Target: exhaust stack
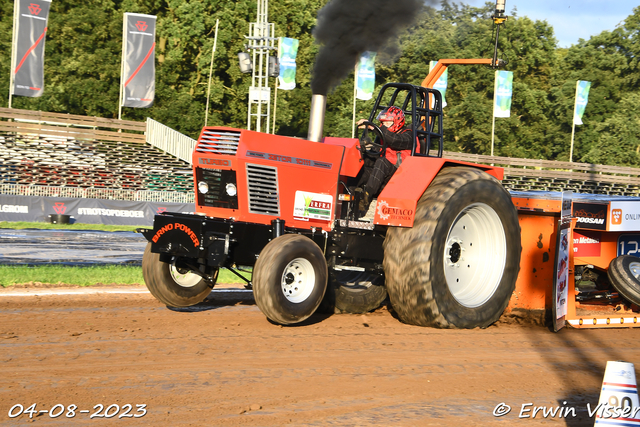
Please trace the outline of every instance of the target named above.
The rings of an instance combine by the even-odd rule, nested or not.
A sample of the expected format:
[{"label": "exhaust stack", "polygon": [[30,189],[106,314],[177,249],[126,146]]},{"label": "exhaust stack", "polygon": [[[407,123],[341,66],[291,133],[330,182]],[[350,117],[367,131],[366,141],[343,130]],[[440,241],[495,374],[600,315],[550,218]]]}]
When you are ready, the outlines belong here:
[{"label": "exhaust stack", "polygon": [[326,103],[326,96],[319,94],[313,94],[311,102],[310,118],[308,132],[308,140],[316,142],[322,142]]}]

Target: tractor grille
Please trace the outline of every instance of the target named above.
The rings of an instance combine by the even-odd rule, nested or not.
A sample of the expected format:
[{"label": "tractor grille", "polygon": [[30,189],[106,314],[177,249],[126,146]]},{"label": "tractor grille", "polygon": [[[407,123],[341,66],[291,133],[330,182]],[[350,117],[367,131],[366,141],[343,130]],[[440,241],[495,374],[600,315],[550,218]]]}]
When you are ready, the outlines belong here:
[{"label": "tractor grille", "polygon": [[237,152],[240,138],[240,132],[226,131],[205,130],[200,139],[196,148],[196,152],[230,155],[234,156]]},{"label": "tractor grille", "polygon": [[272,215],[280,216],[278,187],[277,172],[277,168],[269,166],[250,164],[246,164],[249,202],[249,213]]},{"label": "tractor grille", "polygon": [[238,209],[238,202],[237,195],[231,196],[228,195],[226,189],[227,184],[231,184],[236,185],[236,172],[232,170],[206,169],[196,168],[196,178],[197,182],[205,181],[209,187],[207,193],[203,194],[197,191],[198,205],[210,207],[234,209]]}]

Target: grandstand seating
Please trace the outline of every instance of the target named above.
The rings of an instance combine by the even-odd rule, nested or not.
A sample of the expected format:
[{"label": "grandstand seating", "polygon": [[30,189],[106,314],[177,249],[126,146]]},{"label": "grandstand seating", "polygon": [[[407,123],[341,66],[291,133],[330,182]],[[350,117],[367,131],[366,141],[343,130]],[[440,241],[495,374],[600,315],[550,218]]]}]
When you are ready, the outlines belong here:
[{"label": "grandstand seating", "polygon": [[[115,190],[132,200],[130,192],[156,192],[179,193],[193,197],[192,169],[189,163],[147,143],[145,137],[147,123],[122,120],[14,109],[0,108],[0,117],[8,120],[0,122],[0,184],[23,186],[54,187],[67,189],[78,188]],[[105,194],[105,192],[89,192],[97,194]]]},{"label": "grandstand seating", "polygon": [[129,190],[175,191],[186,193],[193,191],[191,165],[149,145],[129,142],[86,140],[57,136],[18,134],[3,132],[0,136],[0,184],[115,188]]}]

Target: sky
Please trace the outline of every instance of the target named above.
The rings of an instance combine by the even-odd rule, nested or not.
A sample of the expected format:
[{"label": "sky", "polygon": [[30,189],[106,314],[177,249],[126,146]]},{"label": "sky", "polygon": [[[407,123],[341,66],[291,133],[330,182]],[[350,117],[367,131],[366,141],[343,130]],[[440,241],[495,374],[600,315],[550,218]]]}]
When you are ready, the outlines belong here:
[{"label": "sky", "polygon": [[[513,8],[517,7],[517,15],[521,17],[526,16],[534,20],[546,20],[553,28],[559,47],[568,47],[577,43],[580,38],[587,40],[592,36],[600,33],[605,30],[612,30],[625,19],[633,13],[633,8],[640,6],[640,1],[636,0],[506,0],[506,7],[507,15],[512,15]],[[461,2],[477,7],[484,5],[486,1],[494,0],[462,0]]]}]

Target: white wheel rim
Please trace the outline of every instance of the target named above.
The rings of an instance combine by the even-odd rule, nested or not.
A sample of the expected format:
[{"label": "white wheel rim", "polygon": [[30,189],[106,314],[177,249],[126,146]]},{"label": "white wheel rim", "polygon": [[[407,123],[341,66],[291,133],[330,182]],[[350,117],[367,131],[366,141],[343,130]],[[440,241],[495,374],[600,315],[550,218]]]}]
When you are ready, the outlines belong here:
[{"label": "white wheel rim", "polygon": [[306,258],[296,258],[290,261],[284,269],[281,279],[281,285],[284,296],[292,303],[300,303],[306,300],[311,294],[315,286],[316,277],[314,269],[311,263]]},{"label": "white wheel rim", "polygon": [[474,203],[465,208],[455,219],[449,231],[444,251],[444,272],[449,290],[458,303],[467,308],[473,308],[481,306],[491,298],[497,289],[501,280],[505,266],[507,249],[505,232],[500,219],[494,209],[483,203]]},{"label": "white wheel rim", "polygon": [[640,262],[631,262],[629,265],[629,269],[632,275],[638,280],[640,280]]},{"label": "white wheel rim", "polygon": [[175,283],[182,287],[186,288],[190,288],[195,286],[203,279],[198,275],[189,271],[185,273],[180,272],[175,266],[175,261],[170,264],[170,273]]}]

